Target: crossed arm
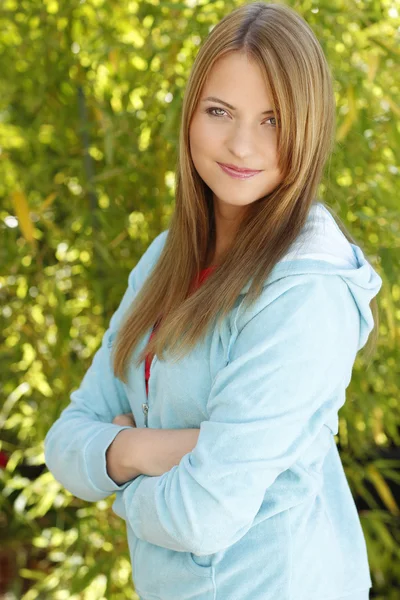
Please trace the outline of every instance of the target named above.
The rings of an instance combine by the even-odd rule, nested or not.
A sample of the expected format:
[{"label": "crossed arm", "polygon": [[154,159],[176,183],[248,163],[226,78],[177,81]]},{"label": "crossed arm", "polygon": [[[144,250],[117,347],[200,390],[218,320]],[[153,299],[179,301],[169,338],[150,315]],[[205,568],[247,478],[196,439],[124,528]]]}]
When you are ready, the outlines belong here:
[{"label": "crossed arm", "polygon": [[131,428],[122,430],[114,439],[108,448],[106,454],[107,471],[109,476],[119,485],[133,479],[142,474],[152,476],[159,476],[170,470],[173,466],[178,465],[183,456],[192,451],[196,445],[200,429],[161,429],[137,428],[131,412],[127,414],[119,415],[113,419],[113,423],[120,425],[130,425]]}]

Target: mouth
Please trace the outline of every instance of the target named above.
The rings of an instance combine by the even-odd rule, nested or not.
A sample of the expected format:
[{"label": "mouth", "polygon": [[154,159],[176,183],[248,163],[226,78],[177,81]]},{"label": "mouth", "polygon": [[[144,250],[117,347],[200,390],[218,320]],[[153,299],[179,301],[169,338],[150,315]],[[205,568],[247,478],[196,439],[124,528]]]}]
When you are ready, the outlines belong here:
[{"label": "mouth", "polygon": [[256,175],[262,171],[257,170],[257,171],[252,170],[244,169],[239,170],[228,165],[221,163],[217,163],[223,171],[229,175],[234,178],[243,179],[247,179]]}]

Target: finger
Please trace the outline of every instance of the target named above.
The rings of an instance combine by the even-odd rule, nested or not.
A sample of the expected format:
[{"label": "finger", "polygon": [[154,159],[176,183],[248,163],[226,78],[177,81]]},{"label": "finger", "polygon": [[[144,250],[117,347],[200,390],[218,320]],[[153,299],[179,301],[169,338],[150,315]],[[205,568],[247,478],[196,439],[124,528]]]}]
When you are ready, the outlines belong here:
[{"label": "finger", "polygon": [[136,426],[132,413],[129,413],[125,414],[118,415],[111,421],[115,424],[120,425]]}]

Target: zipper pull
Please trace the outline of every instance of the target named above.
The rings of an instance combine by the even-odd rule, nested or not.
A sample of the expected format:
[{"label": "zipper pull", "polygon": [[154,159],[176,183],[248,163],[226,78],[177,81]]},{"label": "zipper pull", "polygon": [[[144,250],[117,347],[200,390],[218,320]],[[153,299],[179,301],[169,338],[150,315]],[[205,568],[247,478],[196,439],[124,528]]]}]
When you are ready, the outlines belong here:
[{"label": "zipper pull", "polygon": [[142,409],[145,416],[145,425],[147,428],[148,422],[148,411],[149,409],[148,404],[144,403],[142,405]]}]

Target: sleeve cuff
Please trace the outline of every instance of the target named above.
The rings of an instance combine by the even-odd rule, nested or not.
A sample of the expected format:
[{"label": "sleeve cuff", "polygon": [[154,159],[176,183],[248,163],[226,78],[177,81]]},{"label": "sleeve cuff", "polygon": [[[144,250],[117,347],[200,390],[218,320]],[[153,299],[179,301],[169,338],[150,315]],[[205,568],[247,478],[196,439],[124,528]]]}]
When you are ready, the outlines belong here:
[{"label": "sleeve cuff", "polygon": [[125,429],[130,429],[130,426],[121,426],[114,424],[109,424],[103,429],[93,438],[89,441],[84,450],[84,464],[89,479],[93,487],[98,491],[104,493],[110,493],[124,490],[132,481],[128,481],[121,485],[119,485],[111,479],[107,472],[106,465],[106,451],[119,432]]}]

